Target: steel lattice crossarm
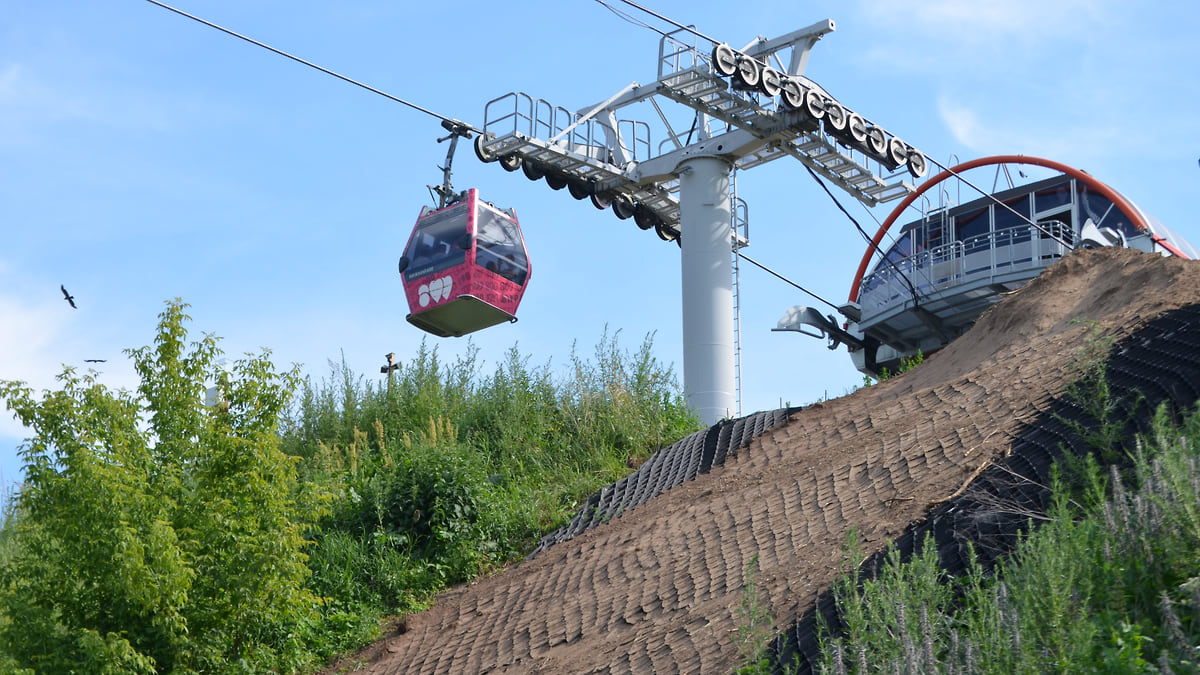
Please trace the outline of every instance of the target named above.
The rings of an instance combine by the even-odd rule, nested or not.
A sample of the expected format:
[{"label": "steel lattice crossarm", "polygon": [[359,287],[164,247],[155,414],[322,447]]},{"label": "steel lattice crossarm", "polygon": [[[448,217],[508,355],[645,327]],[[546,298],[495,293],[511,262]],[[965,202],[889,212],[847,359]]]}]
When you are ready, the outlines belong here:
[{"label": "steel lattice crossarm", "polygon": [[[590,199],[597,208],[612,206],[618,218],[634,217],[640,228],[653,229],[665,240],[679,237],[678,171],[681,164],[698,155],[720,155],[742,170],[789,155],[869,206],[903,197],[916,190],[907,177],[922,178],[928,168],[924,154],[840,103],[823,88],[804,75],[810,50],[817,40],[836,28],[828,19],[769,41],[760,37],[739,51],[723,43],[701,50],[694,32],[680,29],[660,39],[657,81],[645,86],[635,82],[602,103],[574,112],[522,93],[510,93],[486,104],[483,133],[476,140],[476,154],[484,161],[498,160],[509,171],[520,169],[531,179],[544,178],[554,189],[568,188],[577,199]],[[654,145],[648,122],[617,119],[618,110],[640,104],[661,124],[664,138]],[[660,96],[691,108],[685,132],[677,130],[656,98]],[[710,119],[723,123],[724,129],[710,129]]]}]

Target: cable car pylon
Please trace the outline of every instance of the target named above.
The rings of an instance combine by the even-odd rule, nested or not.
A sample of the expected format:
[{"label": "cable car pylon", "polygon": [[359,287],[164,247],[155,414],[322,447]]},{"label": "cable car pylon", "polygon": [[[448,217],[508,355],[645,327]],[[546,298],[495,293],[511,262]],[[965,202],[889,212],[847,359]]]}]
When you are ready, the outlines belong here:
[{"label": "cable car pylon", "polygon": [[[483,132],[475,138],[476,156],[512,171],[522,167],[527,178],[544,180],[554,189],[570,186],[573,197],[591,196],[596,207],[611,205],[613,213],[681,247],[681,276],[684,389],[690,407],[708,425],[738,413],[734,303],[730,252],[750,243],[733,229],[729,195],[730,173],[789,156],[869,206],[905,197],[916,189],[908,180],[923,177],[928,166],[923,154],[860,114],[848,109],[804,73],[812,46],[836,27],[829,19],[773,39],[757,39],[739,50],[686,28],[661,34],[656,81],[645,85],[631,84],[600,103],[573,111],[519,91],[503,95],[485,105]],[[651,139],[651,124],[637,119],[618,119],[618,112],[645,102],[652,106],[662,138],[657,144]],[[674,122],[658,102],[664,99],[688,108],[687,115]]]}]

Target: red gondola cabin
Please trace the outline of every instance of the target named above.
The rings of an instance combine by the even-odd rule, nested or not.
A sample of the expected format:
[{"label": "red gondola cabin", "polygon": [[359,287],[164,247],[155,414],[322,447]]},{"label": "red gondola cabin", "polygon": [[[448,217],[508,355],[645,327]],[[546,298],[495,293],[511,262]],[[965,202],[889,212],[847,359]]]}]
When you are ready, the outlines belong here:
[{"label": "red gondola cabin", "polygon": [[468,190],[462,200],[441,209],[423,208],[399,264],[410,311],[407,320],[419,328],[440,337],[460,336],[504,322],[516,321],[515,315],[530,276],[528,257],[515,212],[501,210],[479,199],[476,188]]}]

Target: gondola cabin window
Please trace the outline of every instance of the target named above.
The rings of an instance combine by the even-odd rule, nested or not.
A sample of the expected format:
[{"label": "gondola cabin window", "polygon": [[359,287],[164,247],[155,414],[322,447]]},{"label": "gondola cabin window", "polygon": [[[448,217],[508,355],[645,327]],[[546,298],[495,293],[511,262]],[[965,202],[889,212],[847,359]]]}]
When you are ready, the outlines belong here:
[{"label": "gondola cabin window", "polygon": [[468,252],[458,245],[468,235],[468,202],[463,202],[420,217],[405,253],[409,261],[408,266],[404,273],[405,279],[411,281],[464,263]]},{"label": "gondola cabin window", "polygon": [[519,228],[511,216],[486,204],[480,204],[477,219],[477,241],[476,264],[517,284],[523,285],[528,273],[528,263]]}]

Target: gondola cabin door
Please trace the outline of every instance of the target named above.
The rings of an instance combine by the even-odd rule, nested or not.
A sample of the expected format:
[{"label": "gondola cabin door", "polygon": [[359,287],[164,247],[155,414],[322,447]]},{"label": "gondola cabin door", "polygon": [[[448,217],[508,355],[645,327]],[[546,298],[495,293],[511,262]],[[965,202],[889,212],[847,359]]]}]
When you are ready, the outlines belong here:
[{"label": "gondola cabin door", "polygon": [[458,337],[504,322],[513,322],[530,275],[529,260],[515,212],[501,210],[479,199],[477,189],[467,191],[464,199],[439,210],[423,208],[398,265],[410,310],[407,320],[419,328],[440,337]]}]

